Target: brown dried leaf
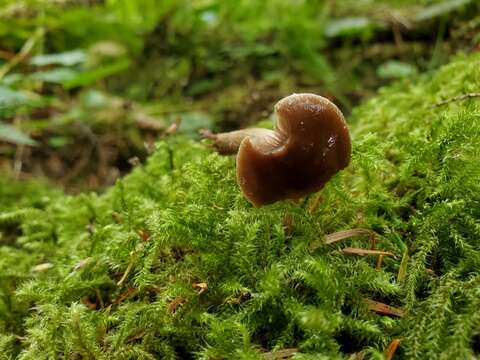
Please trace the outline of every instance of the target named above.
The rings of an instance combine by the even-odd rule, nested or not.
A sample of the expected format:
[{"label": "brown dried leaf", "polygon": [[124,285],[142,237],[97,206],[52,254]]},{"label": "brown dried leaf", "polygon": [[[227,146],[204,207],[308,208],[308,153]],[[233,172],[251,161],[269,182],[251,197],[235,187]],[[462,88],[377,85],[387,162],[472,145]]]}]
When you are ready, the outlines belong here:
[{"label": "brown dried leaf", "polygon": [[170,313],[175,314],[176,311],[182,306],[186,303],[186,299],[185,299],[181,297],[177,297],[171,301],[168,305],[168,309]]},{"label": "brown dried leaf", "polygon": [[127,266],[127,268],[123,274],[121,279],[117,282],[117,286],[121,286],[128,276],[132,269],[134,260],[133,253],[131,253],[130,256],[130,260]]},{"label": "brown dried leaf", "polygon": [[201,283],[196,283],[192,284],[192,287],[196,290],[198,290],[198,293],[199,295],[207,291],[208,291],[208,284],[204,282],[199,282]]},{"label": "brown dried leaf", "polygon": [[140,229],[139,231],[138,229],[138,233],[141,238],[144,242],[146,242],[150,239],[151,235],[145,230],[144,229]]},{"label": "brown dried leaf", "polygon": [[86,305],[89,309],[94,310],[96,310],[97,306],[97,304],[91,301],[88,297],[85,297],[81,299],[82,304]]},{"label": "brown dried leaf", "polygon": [[328,244],[332,244],[341,240],[352,237],[357,236],[368,236],[372,241],[373,242],[377,234],[373,231],[368,229],[360,228],[356,228],[358,229],[353,229],[336,232],[326,236],[325,239],[325,243]]},{"label": "brown dried leaf", "polygon": [[374,250],[348,247],[340,250],[345,254],[362,255],[370,255],[374,256],[378,255],[391,256],[393,257],[394,255],[393,253],[379,250]]},{"label": "brown dried leaf", "polygon": [[396,338],[397,339],[393,339],[387,347],[384,352],[385,357],[387,360],[391,360],[393,358],[394,354],[399,346],[401,341],[400,339]]},{"label": "brown dried leaf", "polygon": [[136,288],[131,287],[131,288],[128,289],[117,298],[114,302],[114,304],[118,304],[117,305],[122,303],[128,298],[134,294],[136,294],[139,290]]},{"label": "brown dried leaf", "polygon": [[382,315],[387,315],[399,317],[403,317],[405,315],[405,311],[403,309],[394,307],[383,303],[368,299],[366,300],[368,307],[368,309]]}]

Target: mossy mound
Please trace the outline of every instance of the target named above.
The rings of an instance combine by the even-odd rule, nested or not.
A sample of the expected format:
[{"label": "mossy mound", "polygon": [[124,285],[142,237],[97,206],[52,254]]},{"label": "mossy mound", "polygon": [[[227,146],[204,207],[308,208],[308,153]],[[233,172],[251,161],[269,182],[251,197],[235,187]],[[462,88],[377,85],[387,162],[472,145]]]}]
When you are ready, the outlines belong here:
[{"label": "mossy mound", "polygon": [[[0,218],[0,230],[10,229],[8,242],[5,235],[0,239],[0,356],[5,358],[36,359],[64,358],[79,359],[263,359],[293,353],[293,359],[322,359],[347,358],[357,352],[378,359],[393,338],[402,340],[395,354],[398,358],[473,358],[480,355],[480,121],[480,102],[473,98],[436,106],[440,101],[477,90],[480,82],[480,56],[459,57],[436,74],[382,90],[379,96],[357,109],[350,120],[354,146],[351,166],[336,177],[320,192],[298,204],[283,202],[256,210],[239,193],[235,180],[234,159],[212,154],[200,144],[179,137],[162,140],[148,163],[120,181],[105,195],[88,194],[72,197],[42,198],[42,205],[4,211]],[[344,254],[342,247],[370,248],[368,239],[355,236],[327,246],[324,237],[339,230],[365,228],[377,233],[377,248],[394,253],[377,268],[375,258]],[[401,309],[396,316],[386,316],[372,310],[372,300]]]}]

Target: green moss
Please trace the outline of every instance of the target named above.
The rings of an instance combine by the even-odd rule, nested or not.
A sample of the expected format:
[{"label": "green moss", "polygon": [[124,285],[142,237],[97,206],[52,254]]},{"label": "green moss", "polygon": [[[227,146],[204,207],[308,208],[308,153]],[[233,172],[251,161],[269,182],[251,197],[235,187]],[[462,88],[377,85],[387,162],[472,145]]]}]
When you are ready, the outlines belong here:
[{"label": "green moss", "polygon": [[[255,209],[243,198],[235,182],[234,159],[212,154],[200,144],[179,137],[161,141],[148,163],[120,181],[104,195],[89,194],[59,198],[42,208],[24,210],[20,217],[6,210],[2,228],[14,217],[19,236],[0,248],[0,273],[7,286],[0,287],[0,352],[4,358],[37,359],[49,358],[178,359],[257,359],[263,351],[298,347],[295,359],[346,358],[359,350],[377,359],[393,338],[403,339],[396,356],[400,358],[471,358],[480,352],[480,274],[480,153],[480,106],[477,99],[453,102],[443,106],[432,106],[441,100],[475,90],[480,80],[480,56],[460,57],[434,75],[407,81],[381,91],[380,95],[357,109],[350,120],[354,147],[351,167],[334,178],[322,191],[297,204],[286,202]],[[343,254],[340,249],[345,246],[369,248],[368,239],[358,237],[327,246],[321,239],[332,232],[360,227],[371,229],[379,234],[378,248],[396,254],[391,258],[385,258],[381,270],[375,269],[375,259]],[[407,314],[401,318],[382,316],[368,310],[367,298],[403,308]],[[398,277],[402,260],[404,276]]]}]

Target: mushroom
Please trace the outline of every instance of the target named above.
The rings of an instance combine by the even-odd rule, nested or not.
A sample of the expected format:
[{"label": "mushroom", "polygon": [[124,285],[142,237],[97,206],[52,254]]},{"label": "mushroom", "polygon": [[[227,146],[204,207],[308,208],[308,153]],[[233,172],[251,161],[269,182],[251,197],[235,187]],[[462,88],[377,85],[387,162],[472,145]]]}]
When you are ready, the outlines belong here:
[{"label": "mushroom", "polygon": [[314,94],[305,93],[301,94],[293,94],[282,99],[275,105],[276,124],[274,130],[259,128],[249,128],[226,133],[214,134],[207,130],[202,131],[202,137],[213,140],[212,146],[221,154],[237,154],[237,181],[246,198],[255,206],[267,205],[280,200],[289,199],[297,200],[310,193],[320,190],[330,178],[349,164],[351,152],[351,144],[346,122],[340,110],[328,99]]}]

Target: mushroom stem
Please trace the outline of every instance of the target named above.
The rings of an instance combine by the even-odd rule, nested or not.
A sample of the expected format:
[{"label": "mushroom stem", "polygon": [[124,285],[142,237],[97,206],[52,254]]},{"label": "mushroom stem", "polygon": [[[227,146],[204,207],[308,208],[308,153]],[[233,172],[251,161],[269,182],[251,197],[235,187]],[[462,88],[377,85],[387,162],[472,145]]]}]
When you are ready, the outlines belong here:
[{"label": "mushroom stem", "polygon": [[220,154],[223,155],[232,155],[237,153],[241,143],[246,137],[257,138],[261,137],[270,136],[276,132],[268,129],[260,128],[247,128],[245,129],[237,130],[229,132],[213,134],[209,129],[204,129],[200,130],[200,136],[204,139],[212,140],[214,142],[210,145]]}]

